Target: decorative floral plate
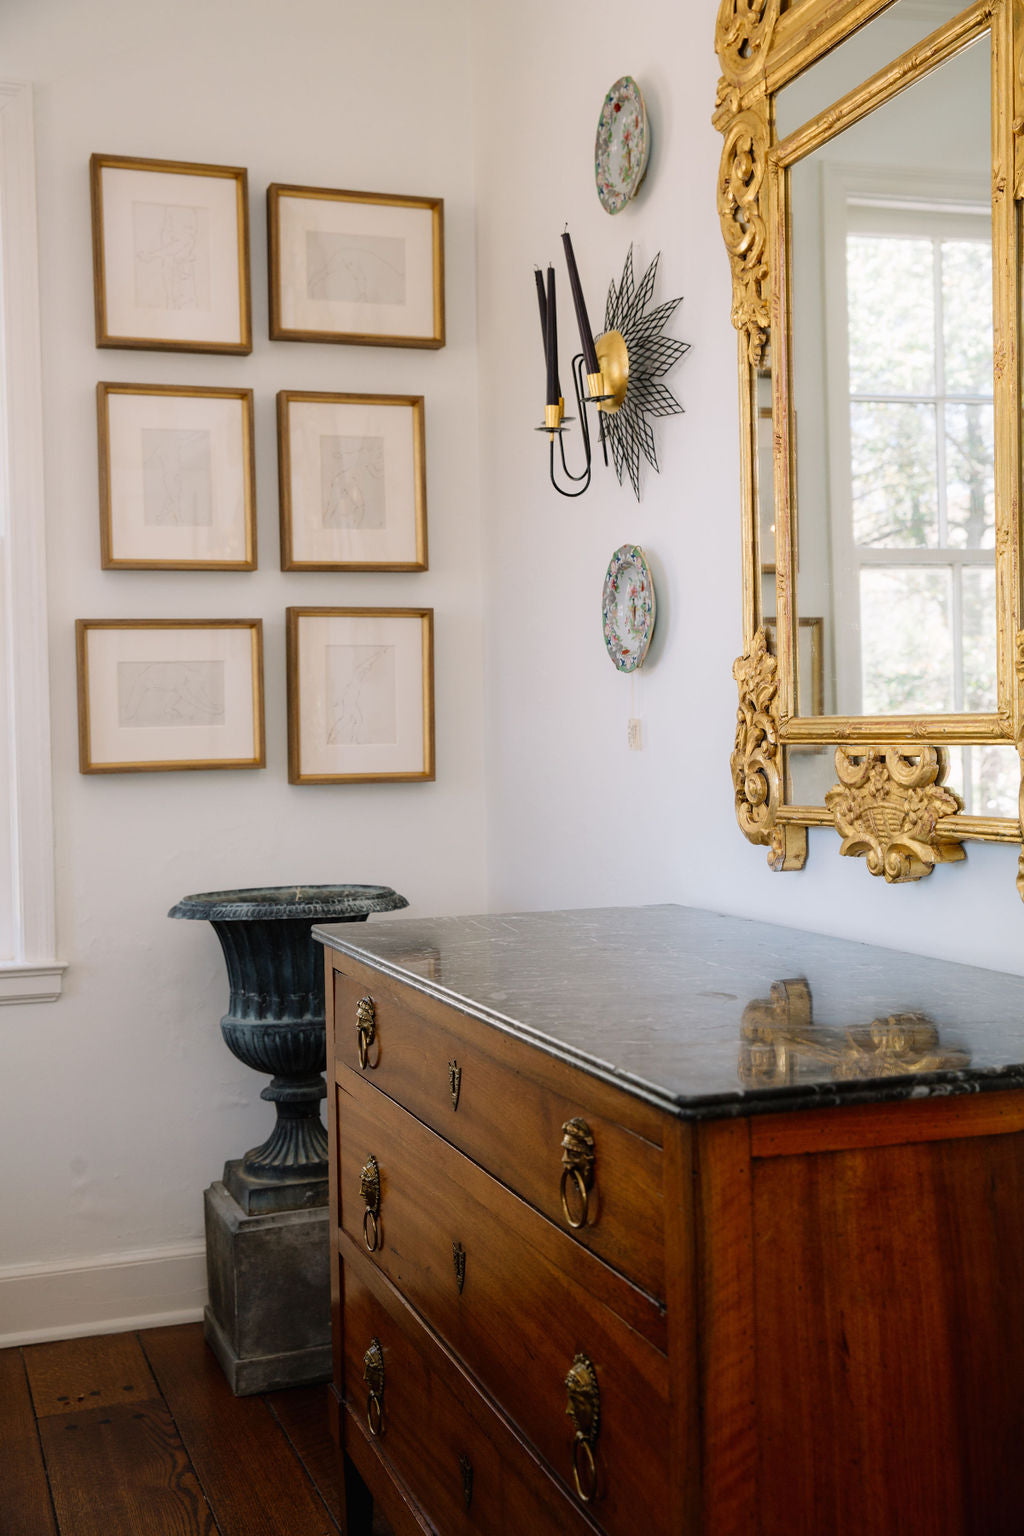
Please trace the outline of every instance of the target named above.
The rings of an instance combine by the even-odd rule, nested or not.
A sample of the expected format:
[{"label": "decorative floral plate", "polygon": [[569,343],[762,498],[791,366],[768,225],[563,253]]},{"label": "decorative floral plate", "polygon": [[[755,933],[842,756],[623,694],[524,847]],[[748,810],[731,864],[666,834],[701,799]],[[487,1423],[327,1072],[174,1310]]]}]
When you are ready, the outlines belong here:
[{"label": "decorative floral plate", "polygon": [[616,81],[605,97],[598,123],[595,146],[595,173],[598,195],[603,207],[611,214],[618,213],[637,193],[645,175],[649,155],[650,137],[644,100],[636,82],[628,74]]},{"label": "decorative floral plate", "polygon": [[623,545],[613,555],[605,577],[602,599],[603,628],[606,647],[614,665],[622,672],[632,672],[642,664],[646,656],[654,630],[656,610],[653,580],[643,552],[638,546]]}]

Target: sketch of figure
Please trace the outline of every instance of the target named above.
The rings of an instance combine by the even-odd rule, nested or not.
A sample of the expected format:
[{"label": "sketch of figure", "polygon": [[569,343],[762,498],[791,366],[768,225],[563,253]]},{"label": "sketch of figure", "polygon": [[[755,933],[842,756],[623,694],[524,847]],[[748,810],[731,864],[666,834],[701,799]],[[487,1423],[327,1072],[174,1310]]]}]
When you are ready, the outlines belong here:
[{"label": "sketch of figure", "polygon": [[326,647],[326,735],[328,744],[347,745],[389,744],[397,742],[397,724],[395,646],[383,645],[332,645]]},{"label": "sketch of figure", "polygon": [[325,528],[348,529],[382,529],[386,527],[384,443],[383,437],[362,437],[321,434],[320,439],[322,524]]},{"label": "sketch of figure", "polygon": [[386,305],[399,305],[406,303],[406,243],[403,238],[350,234],[319,230],[306,230],[307,297],[315,300]]},{"label": "sketch of figure", "polygon": [[174,727],[224,725],[225,718],[224,662],[219,660],[118,662],[118,707],[119,725],[126,727]]},{"label": "sketch of figure", "polygon": [[210,431],[206,429],[143,428],[141,430],[143,474],[143,518],[146,526],[210,526],[213,521],[213,499]]},{"label": "sketch of figure", "polygon": [[134,242],[135,299],[137,306],[176,311],[210,309],[210,272],[209,209],[191,206],[134,202],[132,206]]}]

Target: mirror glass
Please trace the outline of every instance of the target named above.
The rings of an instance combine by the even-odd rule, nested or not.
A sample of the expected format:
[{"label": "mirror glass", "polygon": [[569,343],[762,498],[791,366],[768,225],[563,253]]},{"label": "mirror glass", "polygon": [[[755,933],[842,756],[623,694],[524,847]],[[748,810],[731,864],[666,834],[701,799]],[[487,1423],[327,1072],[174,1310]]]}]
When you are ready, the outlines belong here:
[{"label": "mirror glass", "polygon": [[[994,544],[990,49],[987,35],[791,167],[792,423],[795,467],[795,582],[800,633],[798,713],[890,716],[995,711],[997,670]],[[836,64],[838,55],[818,63],[810,75],[821,77]],[[968,761],[960,772],[971,784],[983,770]],[[983,799],[1003,775],[991,768]]]}]

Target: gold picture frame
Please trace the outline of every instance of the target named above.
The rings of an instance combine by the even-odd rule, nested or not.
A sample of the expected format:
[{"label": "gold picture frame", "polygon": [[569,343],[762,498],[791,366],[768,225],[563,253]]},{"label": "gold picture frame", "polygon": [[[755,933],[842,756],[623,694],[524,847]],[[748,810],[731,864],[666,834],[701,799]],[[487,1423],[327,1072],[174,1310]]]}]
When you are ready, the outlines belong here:
[{"label": "gold picture frame", "polygon": [[433,644],[433,610],[429,608],[290,608],[286,610],[289,782],[296,784],[432,781],[435,777]]},{"label": "gold picture frame", "polygon": [[260,619],[105,619],[76,621],[79,763],[82,774],[256,768],[265,766],[262,623]]},{"label": "gold picture frame", "polygon": [[267,191],[270,339],[437,349],[445,345],[443,199],[271,184]]},{"label": "gold picture frame", "polygon": [[281,558],[281,570],[422,571],[428,568],[424,404],[423,396],[282,391],[277,395]]},{"label": "gold picture frame", "polygon": [[93,153],[90,162],[96,340],[97,347],[249,354],[252,348],[247,176],[244,168]]},{"label": "gold picture frame", "polygon": [[101,562],[103,569],[231,570],[252,571],[257,565],[253,390],[102,382],[97,385],[97,412]]}]

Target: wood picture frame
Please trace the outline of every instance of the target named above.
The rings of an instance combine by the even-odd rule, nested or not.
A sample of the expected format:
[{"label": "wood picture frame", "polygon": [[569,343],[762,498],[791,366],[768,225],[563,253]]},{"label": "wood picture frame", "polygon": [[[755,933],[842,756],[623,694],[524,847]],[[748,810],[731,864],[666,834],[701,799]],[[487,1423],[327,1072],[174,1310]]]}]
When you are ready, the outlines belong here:
[{"label": "wood picture frame", "polygon": [[426,496],[424,405],[423,396],[340,394],[282,391],[277,395],[281,555],[282,570],[423,571],[428,567]]},{"label": "wood picture frame", "polygon": [[262,637],[261,619],[103,619],[76,621],[79,746],[79,764],[82,774],[264,767],[265,762]]},{"label": "wood picture frame", "polygon": [[288,698],[289,781],[294,784],[314,784],[395,781],[432,781],[435,777],[433,645],[433,610],[429,608],[289,608],[286,612]]},{"label": "wood picture frame", "polygon": [[243,168],[93,153],[90,162],[96,339],[97,347],[249,354],[252,349],[247,174]]},{"label": "wood picture frame", "polygon": [[97,412],[101,561],[103,569],[254,570],[257,564],[253,390],[102,382],[97,385]]},{"label": "wood picture frame", "polygon": [[443,199],[315,188],[274,183],[267,190],[270,322],[270,339],[437,349],[445,345]]}]

